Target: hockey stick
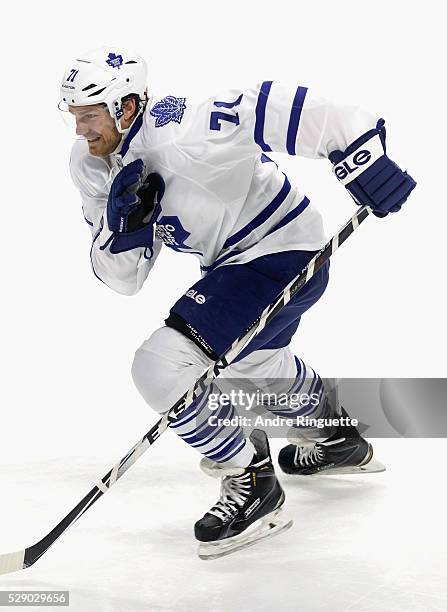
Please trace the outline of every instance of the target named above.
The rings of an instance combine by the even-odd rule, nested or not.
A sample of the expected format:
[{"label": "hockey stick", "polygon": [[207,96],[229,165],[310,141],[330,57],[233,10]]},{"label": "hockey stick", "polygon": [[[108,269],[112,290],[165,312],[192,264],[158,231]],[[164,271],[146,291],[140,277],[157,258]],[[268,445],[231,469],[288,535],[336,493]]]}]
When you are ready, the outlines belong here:
[{"label": "hockey stick", "polygon": [[312,259],[297,277],[291,281],[272,303],[266,307],[256,321],[225,351],[223,355],[206,370],[196,382],[146,434],[91,490],[48,534],[38,542],[22,550],[0,555],[0,575],[29,567],[35,563],[65,531],[83,515],[137,460],[184,410],[189,407],[196,397],[206,389],[212,382],[237,356],[250,341],[261,332],[272,319],[314,275],[339,247],[369,215],[370,209],[364,206],[360,208],[344,226]]}]

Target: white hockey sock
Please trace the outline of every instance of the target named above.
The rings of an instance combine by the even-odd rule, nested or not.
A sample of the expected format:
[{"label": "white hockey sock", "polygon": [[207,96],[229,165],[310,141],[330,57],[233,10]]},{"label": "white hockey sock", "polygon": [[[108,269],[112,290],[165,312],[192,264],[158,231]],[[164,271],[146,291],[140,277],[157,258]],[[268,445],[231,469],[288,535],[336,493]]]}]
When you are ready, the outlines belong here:
[{"label": "white hockey sock", "polygon": [[[254,448],[250,440],[245,438],[243,430],[237,422],[231,424],[231,420],[236,416],[233,405],[228,401],[219,402],[220,394],[214,384],[204,391],[186,411],[181,414],[177,422],[170,426],[186,443],[195,448],[207,458],[227,467],[245,467],[250,464],[254,452]],[[210,397],[212,401],[212,411],[210,407]],[[230,424],[225,424],[224,421],[230,422]],[[218,407],[214,409],[216,403]]]},{"label": "white hockey sock", "polygon": [[311,367],[307,365],[300,359],[295,357],[296,368],[297,368],[296,378],[292,386],[287,393],[289,397],[289,405],[278,409],[274,407],[268,409],[274,414],[292,420],[296,423],[293,427],[296,432],[297,440],[301,437],[305,439],[310,439],[314,441],[325,439],[330,436],[332,432],[331,428],[320,428],[303,424],[299,425],[299,421],[305,424],[305,419],[326,419],[331,417],[333,410],[326,398],[326,394],[325,387],[321,378]]}]

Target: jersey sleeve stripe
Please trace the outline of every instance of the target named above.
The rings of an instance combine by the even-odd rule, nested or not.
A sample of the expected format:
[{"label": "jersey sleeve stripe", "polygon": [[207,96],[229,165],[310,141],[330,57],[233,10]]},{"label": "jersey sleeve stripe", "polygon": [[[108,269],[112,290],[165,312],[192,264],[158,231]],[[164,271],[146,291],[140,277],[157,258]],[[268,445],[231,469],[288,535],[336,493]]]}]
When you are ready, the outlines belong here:
[{"label": "jersey sleeve stripe", "polygon": [[85,215],[84,213],[83,215],[84,219],[89,226],[94,227],[94,225]]},{"label": "jersey sleeve stripe", "polygon": [[291,156],[296,154],[295,148],[298,129],[302,110],[305,98],[307,92],[307,88],[299,86],[297,89],[293,103],[288,127],[286,147],[287,147],[287,151]]},{"label": "jersey sleeve stripe", "polygon": [[261,154],[261,163],[269,163],[269,162],[273,163],[277,166],[276,162],[275,162],[267,156],[265,154]]},{"label": "jersey sleeve stripe", "polygon": [[279,192],[271,202],[253,219],[249,223],[227,239],[222,247],[225,249],[236,244],[246,237],[254,230],[265,222],[279,208],[290,192],[291,186],[287,176],[285,176],[284,184]]},{"label": "jersey sleeve stripe", "polygon": [[233,108],[241,103],[243,96],[243,94],[239,94],[241,95],[233,102],[214,101],[214,106],[218,107],[229,108]]},{"label": "jersey sleeve stripe", "polygon": [[268,98],[272,84],[272,81],[264,81],[261,86],[257,101],[255,112],[255,117],[254,140],[260,146],[263,151],[272,151],[271,147],[264,142],[264,128],[266,107]]},{"label": "jersey sleeve stripe", "polygon": [[91,246],[90,255],[92,270],[96,278],[105,284],[104,280],[99,276],[95,269],[93,259],[93,251],[95,242],[99,236],[102,230],[103,226],[103,220],[101,219],[100,227],[93,238]]}]

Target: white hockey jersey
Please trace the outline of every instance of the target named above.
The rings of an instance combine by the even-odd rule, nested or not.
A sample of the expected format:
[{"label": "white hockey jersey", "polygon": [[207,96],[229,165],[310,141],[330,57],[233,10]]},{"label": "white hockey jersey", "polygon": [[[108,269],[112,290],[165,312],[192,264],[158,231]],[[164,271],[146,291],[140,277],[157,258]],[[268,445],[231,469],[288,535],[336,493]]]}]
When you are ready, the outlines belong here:
[{"label": "white hockey jersey", "polygon": [[[378,118],[358,108],[333,104],[326,100],[313,98],[305,87],[288,87],[277,82],[266,81],[247,91],[231,90],[208,99],[200,104],[189,104],[188,99],[171,96],[152,100],[143,114],[137,117],[123,141],[119,153],[102,158],[89,155],[86,140],[78,140],[73,147],[70,164],[72,178],[81,195],[84,215],[93,235],[91,257],[94,274],[102,281],[120,293],[130,295],[140,290],[163,244],[180,252],[189,253],[199,258],[202,270],[205,274],[219,265],[243,263],[269,253],[291,250],[318,250],[326,243],[320,213],[267,155],[271,151],[314,158],[327,158],[330,152],[337,149],[343,150],[364,132],[375,127]],[[111,236],[105,213],[111,182],[121,167],[138,158],[144,161],[147,173],[158,172],[164,180],[166,189],[156,221],[153,249],[139,248],[113,255],[108,248]]]}]

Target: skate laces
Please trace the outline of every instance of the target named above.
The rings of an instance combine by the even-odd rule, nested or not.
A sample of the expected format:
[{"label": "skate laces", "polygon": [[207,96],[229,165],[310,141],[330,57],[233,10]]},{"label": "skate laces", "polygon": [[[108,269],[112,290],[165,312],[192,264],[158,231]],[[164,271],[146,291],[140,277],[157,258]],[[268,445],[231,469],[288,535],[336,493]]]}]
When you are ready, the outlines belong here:
[{"label": "skate laces", "polygon": [[322,462],[324,458],[324,451],[322,447],[318,444],[311,445],[306,445],[304,446],[300,445],[296,447],[294,461],[296,465],[304,466],[315,465]]},{"label": "skate laces", "polygon": [[219,499],[209,512],[211,514],[222,520],[233,517],[239,507],[243,506],[249,496],[251,487],[251,477],[250,472],[237,476],[226,476],[222,481],[220,495]]}]

